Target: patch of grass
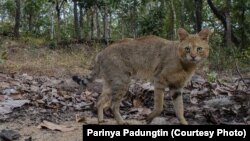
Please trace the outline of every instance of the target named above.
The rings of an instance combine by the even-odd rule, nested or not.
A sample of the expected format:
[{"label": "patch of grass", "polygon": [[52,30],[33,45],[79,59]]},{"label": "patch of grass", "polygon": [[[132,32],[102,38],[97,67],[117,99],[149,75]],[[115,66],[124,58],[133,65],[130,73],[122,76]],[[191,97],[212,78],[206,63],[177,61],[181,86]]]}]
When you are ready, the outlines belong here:
[{"label": "patch of grass", "polygon": [[28,45],[38,46],[43,45],[45,44],[46,40],[43,38],[36,38],[28,36],[29,37],[22,37],[21,36],[20,41]]},{"label": "patch of grass", "polygon": [[26,46],[21,49],[18,45],[13,47],[8,48],[8,59],[5,63],[0,65],[1,70],[4,70],[10,72],[20,72],[40,74],[53,75],[60,75],[58,76],[69,74],[83,74],[93,63],[93,59],[98,52],[96,49],[89,49],[89,47],[73,47],[69,49],[62,49],[52,50],[48,48],[42,47]]}]

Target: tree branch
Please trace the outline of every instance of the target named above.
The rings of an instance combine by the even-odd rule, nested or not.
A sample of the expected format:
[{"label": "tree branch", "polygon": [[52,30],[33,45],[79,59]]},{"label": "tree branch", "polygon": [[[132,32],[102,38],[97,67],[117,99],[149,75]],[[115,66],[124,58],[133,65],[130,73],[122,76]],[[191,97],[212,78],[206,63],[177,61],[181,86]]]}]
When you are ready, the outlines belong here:
[{"label": "tree branch", "polygon": [[221,11],[218,10],[212,2],[211,0],[207,0],[207,2],[212,11],[215,15],[222,23],[225,29],[226,29],[226,20],[225,13]]},{"label": "tree branch", "polygon": [[[214,4],[213,4],[211,0],[207,0],[207,2],[212,11],[215,15],[222,23],[224,27],[225,31],[227,31],[227,27],[226,20],[225,12],[218,10],[218,8],[216,8]],[[234,35],[233,30],[231,33],[231,39],[233,43],[237,46],[241,43],[240,42],[238,38]]]},{"label": "tree branch", "polygon": [[249,88],[248,84],[245,82],[243,77],[239,70],[238,65],[236,60],[235,64],[237,73],[238,73],[242,81],[247,88]]},{"label": "tree branch", "polygon": [[59,9],[61,9],[65,1],[66,0],[62,0],[60,4]]}]

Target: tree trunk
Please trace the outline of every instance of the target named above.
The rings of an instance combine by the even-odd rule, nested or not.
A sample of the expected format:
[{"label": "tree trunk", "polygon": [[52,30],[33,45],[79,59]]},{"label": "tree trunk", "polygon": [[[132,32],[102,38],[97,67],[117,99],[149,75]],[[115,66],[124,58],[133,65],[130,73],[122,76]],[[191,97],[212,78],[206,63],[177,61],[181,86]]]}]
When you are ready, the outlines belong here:
[{"label": "tree trunk", "polygon": [[196,27],[195,25],[196,29],[196,32],[200,32],[202,27],[202,6],[203,8],[202,3],[203,5],[202,0],[194,0],[195,4],[195,21]]},{"label": "tree trunk", "polygon": [[231,19],[230,14],[231,0],[227,0],[226,3],[226,9],[225,13],[226,21],[226,30],[227,28],[226,33],[226,45],[227,47],[231,47],[232,43],[231,38],[232,40],[231,34],[232,36],[232,32]]},{"label": "tree trunk", "polygon": [[137,34],[137,10],[136,12],[137,6],[137,0],[134,0],[133,5],[133,21],[132,25],[133,29],[132,28],[133,32],[133,37],[136,38]]},{"label": "tree trunk", "polygon": [[92,30],[93,32],[92,27],[92,20],[91,16],[92,18],[91,12],[92,14],[92,10],[90,9],[88,9],[87,12],[86,22],[87,28],[88,29],[87,32],[87,38],[89,41],[92,37]]},{"label": "tree trunk", "polygon": [[56,12],[57,18],[57,33],[56,31],[57,37],[57,38],[58,43],[61,39],[61,8],[63,7],[65,0],[56,0],[55,3],[56,3],[56,7],[55,7],[57,14]]},{"label": "tree trunk", "polygon": [[57,14],[56,12],[57,18],[57,25],[56,36],[58,43],[61,39],[61,19],[60,14],[61,16],[61,11],[60,6],[58,1],[56,1],[56,10]]},{"label": "tree trunk", "polygon": [[241,48],[242,50],[245,46],[246,37],[245,34],[245,16],[246,8],[244,4],[244,0],[241,0],[241,5],[242,7],[241,11],[242,9],[241,13],[240,24],[241,40]]},{"label": "tree trunk", "polygon": [[93,6],[91,9],[91,24],[90,22],[91,30],[91,39],[94,39],[95,37],[94,35],[95,29],[94,25],[95,27],[94,19],[94,15],[95,17]]},{"label": "tree trunk", "polygon": [[124,24],[125,23],[121,22],[121,39],[124,39],[125,35],[124,28]]},{"label": "tree trunk", "polygon": [[29,13],[28,22],[28,28],[30,29],[28,29],[30,33],[32,33],[33,27],[33,14],[31,13]]},{"label": "tree trunk", "polygon": [[74,17],[74,33],[75,39],[79,39],[80,37],[80,32],[79,25],[78,14],[77,5],[78,5],[76,0],[73,0],[73,3],[74,7],[73,5]]},{"label": "tree trunk", "polygon": [[21,8],[20,0],[15,0],[16,7],[15,16],[15,21],[14,32],[14,36],[18,39],[20,36],[19,30],[20,26],[20,22]]},{"label": "tree trunk", "polygon": [[103,38],[106,43],[108,43],[108,9],[106,4],[104,7],[103,23]]},{"label": "tree trunk", "polygon": [[60,10],[57,10],[57,30],[56,33],[58,42],[59,41],[61,40],[61,21],[60,14]]},{"label": "tree trunk", "polygon": [[94,39],[96,39],[97,35],[96,37],[97,31],[96,16],[96,11],[95,7],[91,7],[91,37],[92,41]]},{"label": "tree trunk", "polygon": [[109,11],[109,18],[108,31],[108,38],[111,39],[112,35],[112,13],[110,9]]},{"label": "tree trunk", "polygon": [[96,25],[96,33],[97,35],[96,36],[98,40],[101,38],[100,25],[100,23],[98,11],[98,7],[96,5],[95,8],[95,19],[96,23],[95,21]]},{"label": "tree trunk", "polygon": [[83,33],[84,33],[83,29],[84,29],[83,25],[84,21],[83,16],[84,16],[83,11],[83,7],[79,5],[79,15],[80,13],[79,18],[79,23],[80,33],[80,37],[78,38],[82,39],[84,37]]},{"label": "tree trunk", "polygon": [[184,27],[185,15],[184,16],[185,12],[184,14],[185,9],[184,11],[185,7],[185,2],[183,0],[179,0],[180,5],[181,3],[180,10],[180,24],[182,28],[186,28]]},{"label": "tree trunk", "polygon": [[54,9],[52,7],[51,14],[51,40],[55,39],[54,38]]},{"label": "tree trunk", "polygon": [[172,34],[172,39],[175,39],[176,35],[176,13],[174,4],[174,0],[171,0],[171,8],[172,14],[172,18],[173,30],[172,28],[173,32],[172,30],[173,36]]}]

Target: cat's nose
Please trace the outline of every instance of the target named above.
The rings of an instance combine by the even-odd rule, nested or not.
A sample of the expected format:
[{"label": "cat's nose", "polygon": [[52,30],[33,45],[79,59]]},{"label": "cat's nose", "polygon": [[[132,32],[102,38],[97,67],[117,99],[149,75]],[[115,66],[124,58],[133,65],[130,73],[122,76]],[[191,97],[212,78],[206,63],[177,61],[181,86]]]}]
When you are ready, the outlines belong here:
[{"label": "cat's nose", "polygon": [[193,60],[195,60],[196,56],[197,55],[191,55],[193,54],[190,55]]}]

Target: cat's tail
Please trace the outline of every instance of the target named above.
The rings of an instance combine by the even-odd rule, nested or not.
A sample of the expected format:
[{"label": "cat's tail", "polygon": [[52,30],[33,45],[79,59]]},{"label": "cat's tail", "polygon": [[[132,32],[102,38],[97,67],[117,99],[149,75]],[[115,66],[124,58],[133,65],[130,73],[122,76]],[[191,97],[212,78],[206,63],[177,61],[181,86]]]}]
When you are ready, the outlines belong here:
[{"label": "cat's tail", "polygon": [[[80,93],[87,87],[88,83],[89,83],[93,82],[98,75],[99,75],[100,71],[100,67],[98,66],[101,66],[97,64],[99,63],[96,63],[91,73],[90,73],[82,78],[81,78],[78,76],[72,76],[72,80],[76,82],[76,83],[80,85],[80,89],[79,89],[78,93]],[[98,62],[97,60],[96,62]]]},{"label": "cat's tail", "polygon": [[96,65],[95,64],[94,70],[89,74],[83,77],[82,79],[78,76],[72,76],[72,80],[76,82],[76,83],[80,85],[87,86],[87,84],[92,82],[97,76],[98,75],[100,70],[98,66]]}]

